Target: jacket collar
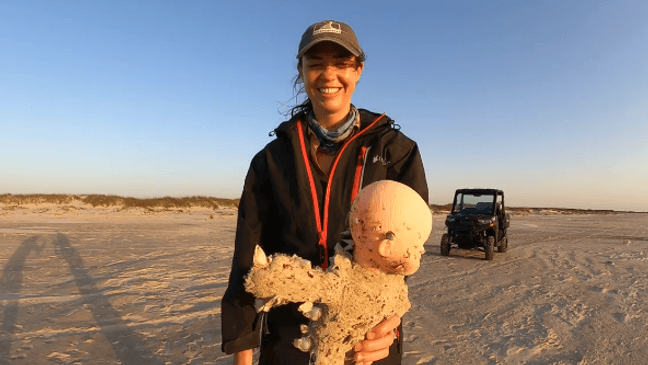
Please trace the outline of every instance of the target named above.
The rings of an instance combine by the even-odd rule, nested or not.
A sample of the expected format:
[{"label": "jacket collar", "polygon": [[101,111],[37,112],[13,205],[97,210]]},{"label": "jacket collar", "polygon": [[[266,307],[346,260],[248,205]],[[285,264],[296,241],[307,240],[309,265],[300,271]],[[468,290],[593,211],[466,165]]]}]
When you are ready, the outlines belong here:
[{"label": "jacket collar", "polygon": [[[282,122],[278,127],[274,129],[274,132],[278,138],[285,138],[292,134],[296,134],[297,132],[295,122],[299,120],[305,120],[306,116],[302,113],[299,113],[287,121]],[[380,116],[380,114],[374,113],[364,109],[357,109],[360,113],[360,121],[361,123],[360,130],[364,130],[366,128]],[[395,122],[386,116],[380,120],[377,125],[372,128],[373,130],[365,132],[368,134],[372,134],[386,126],[389,127]]]}]

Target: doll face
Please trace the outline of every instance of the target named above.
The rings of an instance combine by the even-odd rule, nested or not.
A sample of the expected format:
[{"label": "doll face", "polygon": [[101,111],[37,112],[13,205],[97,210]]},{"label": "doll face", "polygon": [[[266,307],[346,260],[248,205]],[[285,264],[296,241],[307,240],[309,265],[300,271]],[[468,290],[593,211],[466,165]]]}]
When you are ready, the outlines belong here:
[{"label": "doll face", "polygon": [[404,226],[400,229],[397,227],[390,229],[387,227],[383,227],[378,223],[357,222],[352,231],[355,245],[354,249],[356,256],[367,258],[373,268],[385,273],[405,275],[410,275],[417,271],[420,266],[421,255],[425,252],[424,243],[427,237],[423,237],[418,233]]},{"label": "doll face", "polygon": [[405,275],[411,275],[419,269],[421,256],[425,253],[424,244],[420,237],[409,230],[402,230],[397,232],[393,232],[389,231],[385,233],[385,238],[379,246],[379,252],[383,259],[384,264],[389,266],[387,272]]},{"label": "doll face", "polygon": [[354,202],[349,213],[349,225],[354,241],[354,258],[359,265],[370,270],[394,274],[411,275],[419,268],[421,256],[425,251],[423,246],[432,229],[432,216],[428,205],[414,190],[403,184],[388,180],[381,180],[368,185],[359,193]]}]

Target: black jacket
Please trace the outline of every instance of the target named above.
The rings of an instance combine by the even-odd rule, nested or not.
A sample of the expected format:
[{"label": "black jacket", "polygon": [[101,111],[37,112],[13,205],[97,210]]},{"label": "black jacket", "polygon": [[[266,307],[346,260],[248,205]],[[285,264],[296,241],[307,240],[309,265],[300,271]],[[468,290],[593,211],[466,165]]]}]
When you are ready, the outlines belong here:
[{"label": "black jacket", "polygon": [[[319,236],[310,183],[301,147],[297,123],[302,123],[303,142],[309,152],[308,124],[300,122],[299,115],[275,128],[276,138],[254,157],[249,168],[239,206],[234,254],[228,287],[222,300],[222,350],[228,354],[259,346],[263,331],[260,364],[308,364],[308,355],[291,346],[293,339],[300,337],[299,324],[306,323],[307,319],[297,311],[298,303],[273,308],[265,318],[254,310],[254,297],[243,289],[244,278],[251,266],[254,248],[258,243],[268,255],[276,253],[295,254],[310,261],[315,265],[323,265],[324,255],[318,241]],[[402,182],[417,191],[427,203],[428,190],[422,162],[417,144],[400,132],[389,118],[360,109],[361,127],[346,148],[340,152],[339,162],[331,172],[331,184],[328,201],[327,256],[332,256],[334,246],[340,239],[340,233],[347,229],[346,218],[355,189],[363,187],[377,180],[388,179]],[[313,185],[317,195],[319,214],[323,215],[328,182],[314,174]],[[390,358],[374,364],[400,364],[402,339],[390,349]]]}]

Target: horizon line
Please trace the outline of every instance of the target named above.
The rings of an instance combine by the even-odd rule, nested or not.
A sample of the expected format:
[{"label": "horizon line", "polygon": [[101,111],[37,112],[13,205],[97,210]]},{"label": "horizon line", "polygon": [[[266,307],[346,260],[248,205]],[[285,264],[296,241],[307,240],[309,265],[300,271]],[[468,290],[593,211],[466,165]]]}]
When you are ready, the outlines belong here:
[{"label": "horizon line", "polygon": [[[222,198],[213,196],[201,195],[173,196],[168,195],[148,198],[138,198],[130,196],[124,196],[113,194],[59,194],[55,193],[51,194],[45,193],[23,194],[2,193],[0,196],[0,203],[5,204],[12,202],[6,202],[7,197],[14,197],[28,199],[48,198],[56,201],[23,202],[26,204],[36,204],[45,203],[64,204],[64,200],[75,198],[83,202],[94,206],[99,205],[108,205],[104,203],[99,203],[94,200],[85,201],[83,199],[104,197],[110,199],[106,203],[114,206],[118,203],[112,200],[130,200],[142,202],[149,201],[162,202],[166,199],[175,200],[179,200],[183,206],[190,202],[200,206],[200,203],[213,203],[210,201],[221,201],[221,203],[226,203],[235,204],[238,209],[239,198]],[[620,210],[608,209],[575,208],[563,207],[542,207],[538,206],[534,207],[524,206],[508,206],[505,208],[515,211],[519,211],[528,210],[532,211],[539,210],[550,210],[562,212],[571,212],[575,213],[580,212],[603,213],[648,213],[648,211]],[[438,210],[450,209],[452,203],[442,204],[427,203],[429,207]],[[20,202],[15,203],[20,204]]]}]

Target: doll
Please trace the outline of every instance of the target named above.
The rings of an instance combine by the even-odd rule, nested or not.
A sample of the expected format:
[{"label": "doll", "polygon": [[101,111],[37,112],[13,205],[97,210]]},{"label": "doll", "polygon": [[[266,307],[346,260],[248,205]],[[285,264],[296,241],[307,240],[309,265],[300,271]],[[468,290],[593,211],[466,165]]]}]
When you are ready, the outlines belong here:
[{"label": "doll", "polygon": [[245,288],[257,298],[257,311],[268,311],[271,307],[293,302],[304,302],[298,309],[310,320],[309,325],[302,325],[301,331],[304,336],[295,340],[294,345],[301,350],[310,353],[310,364],[327,365],[342,365],[352,359],[354,346],[365,338],[366,333],[386,318],[395,314],[401,317],[410,307],[404,276],[413,274],[419,268],[421,256],[425,251],[423,246],[432,230],[432,215],[425,201],[412,189],[404,184],[389,180],[381,180],[366,186],[355,198],[348,216],[348,222],[353,241],[345,240],[346,248],[341,244],[336,245],[332,265],[326,270],[311,265],[310,261],[294,256],[279,254],[268,257],[258,245],[255,249],[253,266],[246,278]]}]

